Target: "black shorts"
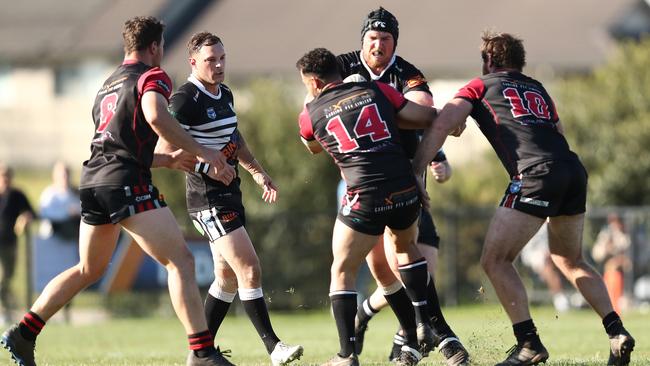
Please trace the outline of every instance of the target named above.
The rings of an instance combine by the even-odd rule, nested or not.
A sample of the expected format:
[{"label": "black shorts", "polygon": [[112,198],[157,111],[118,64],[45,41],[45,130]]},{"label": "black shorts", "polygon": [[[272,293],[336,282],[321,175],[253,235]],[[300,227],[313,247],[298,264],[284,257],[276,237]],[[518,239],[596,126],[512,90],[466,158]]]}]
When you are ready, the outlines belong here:
[{"label": "black shorts", "polygon": [[111,223],[115,224],[135,214],[167,206],[163,198],[159,193],[157,188],[152,185],[133,185],[135,186],[107,187],[93,187],[80,189],[81,213],[83,222],[90,225],[99,225]]},{"label": "black shorts", "polygon": [[421,210],[418,227],[418,234],[417,243],[439,248],[440,237],[438,236],[437,231],[430,212],[427,209],[423,208]]},{"label": "black shorts", "polygon": [[587,181],[588,177],[585,169],[578,159],[566,160],[546,161],[527,168],[517,176],[513,177],[500,204],[503,207],[513,208],[519,211],[542,218],[567,215],[574,215],[584,213],[586,209]]},{"label": "black shorts", "polygon": [[386,226],[398,230],[404,230],[411,226],[419,216],[421,205],[414,182],[407,180],[389,182],[370,190],[364,190],[359,192],[347,191],[343,199],[344,203],[340,208],[337,218],[353,230],[370,235],[382,235]]},{"label": "black shorts", "polygon": [[241,227],[245,226],[245,212],[242,200],[241,192],[226,192],[218,195],[218,200],[208,208],[199,211],[189,212],[190,216],[196,229],[211,242]]}]

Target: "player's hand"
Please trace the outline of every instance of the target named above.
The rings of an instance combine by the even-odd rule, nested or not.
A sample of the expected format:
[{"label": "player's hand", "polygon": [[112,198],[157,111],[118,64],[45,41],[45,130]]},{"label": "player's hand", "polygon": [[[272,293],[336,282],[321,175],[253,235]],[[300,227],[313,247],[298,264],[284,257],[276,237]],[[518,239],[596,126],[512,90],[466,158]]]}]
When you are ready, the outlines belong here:
[{"label": "player's hand", "polygon": [[449,135],[456,137],[459,137],[465,129],[466,128],[466,124],[464,121],[462,124],[450,132]]},{"label": "player's hand", "polygon": [[211,166],[207,174],[209,177],[222,183],[225,185],[229,185],[236,176],[236,171],[231,165],[227,164],[222,168],[218,169],[213,166]]},{"label": "player's hand", "polygon": [[186,172],[190,172],[194,171],[195,166],[198,160],[195,156],[181,149],[178,149],[170,154],[171,160],[170,168],[180,170]]},{"label": "player's hand", "polygon": [[198,157],[199,161],[209,163],[213,167],[219,170],[229,165],[227,162],[227,158],[224,153],[220,151],[207,148],[204,148],[204,151],[202,155]]},{"label": "player's hand", "polygon": [[438,183],[442,183],[446,181],[450,178],[451,174],[451,170],[447,162],[437,162],[433,161],[429,166],[430,171],[434,178]]},{"label": "player's hand", "polygon": [[425,186],[421,175],[415,174],[415,178],[417,191],[421,201],[422,207],[428,210],[430,207],[430,198],[427,191]]},{"label": "player's hand", "polygon": [[255,172],[252,176],[255,182],[263,188],[263,192],[262,197],[265,202],[270,203],[274,203],[277,199],[278,188],[273,184],[272,180],[269,175],[263,172]]}]

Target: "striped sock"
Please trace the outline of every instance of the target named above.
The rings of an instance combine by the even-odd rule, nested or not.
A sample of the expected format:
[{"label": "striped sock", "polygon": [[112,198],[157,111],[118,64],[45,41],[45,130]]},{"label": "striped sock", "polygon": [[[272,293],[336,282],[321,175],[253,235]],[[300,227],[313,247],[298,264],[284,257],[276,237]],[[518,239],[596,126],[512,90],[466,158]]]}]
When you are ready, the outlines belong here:
[{"label": "striped sock", "polygon": [[22,336],[27,340],[34,341],[45,325],[45,321],[40,318],[36,313],[30,311],[25,314],[23,318],[19,324],[19,328]]},{"label": "striped sock", "polygon": [[208,356],[216,351],[214,345],[213,337],[208,330],[206,330],[201,332],[193,334],[188,335],[189,345],[190,350],[194,351],[195,355],[202,358]]}]

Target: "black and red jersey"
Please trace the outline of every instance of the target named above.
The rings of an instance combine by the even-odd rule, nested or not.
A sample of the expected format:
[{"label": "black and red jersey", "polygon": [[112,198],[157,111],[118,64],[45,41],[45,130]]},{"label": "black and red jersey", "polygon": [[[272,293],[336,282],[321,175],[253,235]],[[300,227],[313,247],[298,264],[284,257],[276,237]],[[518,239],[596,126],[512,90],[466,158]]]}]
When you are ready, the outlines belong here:
[{"label": "black and red jersey", "polygon": [[317,140],[334,159],[341,170],[349,191],[364,190],[390,180],[406,176],[412,177],[411,165],[400,143],[400,139],[395,119],[395,115],[407,102],[401,94],[387,84],[371,82],[352,82],[346,83],[330,84],[324,91],[305,107],[299,119],[301,137],[309,141]]},{"label": "black and red jersey", "polygon": [[95,131],[91,146],[91,156],[83,165],[80,188],[104,186],[145,185],[151,183],[151,174],[150,170],[153,159],[153,153],[158,137],[144,117],[141,106],[141,98],[146,91],[154,91],[162,94],[168,100],[172,89],[171,80],[163,70],[137,61],[125,61],[106,81],[97,94],[92,113],[95,127]]},{"label": "black and red jersey", "polygon": [[577,157],[570,150],[566,139],[558,130],[557,125],[559,118],[553,101],[541,83],[519,72],[504,72],[490,73],[474,79],[458,91],[455,97],[465,99],[473,104],[471,115],[477,122],[479,127],[490,143],[510,176],[515,176],[527,167],[543,161],[568,159]]},{"label": "black and red jersey", "polygon": [[[384,70],[381,74],[377,75],[372,72],[361,55],[361,51],[358,50],[337,56],[339,72],[342,78],[346,77],[353,74],[359,74],[369,81],[378,81],[388,84],[402,94],[412,91],[422,91],[431,94],[426,78],[420,70],[410,63],[398,55],[394,55],[388,66]],[[419,142],[421,138],[421,130],[405,130],[399,129],[400,134],[403,146],[409,158],[413,158]]]}]

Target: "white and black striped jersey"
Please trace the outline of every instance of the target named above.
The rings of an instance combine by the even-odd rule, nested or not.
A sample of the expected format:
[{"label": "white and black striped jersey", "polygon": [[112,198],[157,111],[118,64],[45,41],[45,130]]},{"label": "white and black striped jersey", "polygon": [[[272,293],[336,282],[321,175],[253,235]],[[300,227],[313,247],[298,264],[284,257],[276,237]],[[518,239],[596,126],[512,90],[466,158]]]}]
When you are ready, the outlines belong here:
[{"label": "white and black striped jersey", "polygon": [[[219,84],[217,94],[213,94],[206,89],[200,81],[191,75],[188,79],[170,99],[169,110],[187,132],[198,142],[202,145],[214,149],[221,150],[226,156],[230,164],[237,170],[237,149],[239,145],[239,136],[237,120],[232,93],[230,89],[223,84]],[[210,178],[205,174],[193,172],[187,173],[186,196],[188,209],[191,213],[216,206],[224,195],[240,192],[239,186],[240,180],[238,176],[227,186]]]}]

